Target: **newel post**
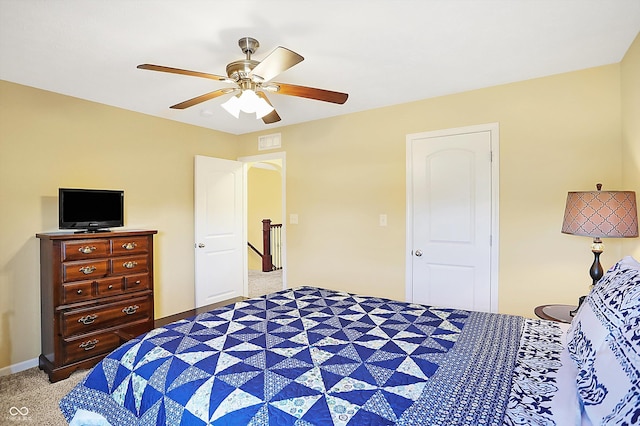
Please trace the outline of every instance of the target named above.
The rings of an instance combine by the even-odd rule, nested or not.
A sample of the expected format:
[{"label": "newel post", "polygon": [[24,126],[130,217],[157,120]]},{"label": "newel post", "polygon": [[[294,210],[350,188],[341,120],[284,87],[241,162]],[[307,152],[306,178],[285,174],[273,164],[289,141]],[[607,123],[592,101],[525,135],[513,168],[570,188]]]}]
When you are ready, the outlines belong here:
[{"label": "newel post", "polygon": [[263,219],[263,246],[262,269],[263,272],[271,272],[273,267],[272,263],[271,244],[270,238],[271,220],[269,219]]}]

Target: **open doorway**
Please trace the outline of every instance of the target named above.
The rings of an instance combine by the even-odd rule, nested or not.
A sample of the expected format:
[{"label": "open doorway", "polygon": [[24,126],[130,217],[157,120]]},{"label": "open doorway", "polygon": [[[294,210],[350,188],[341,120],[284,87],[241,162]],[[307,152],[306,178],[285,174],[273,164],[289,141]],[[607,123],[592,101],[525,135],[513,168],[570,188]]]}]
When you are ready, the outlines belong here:
[{"label": "open doorway", "polygon": [[[254,297],[280,290],[286,287],[286,234],[284,221],[285,215],[285,156],[284,152],[275,153],[239,158],[240,161],[246,164],[246,196],[247,216],[246,232],[247,236],[248,296]],[[270,233],[270,243],[264,243],[264,232]],[[265,262],[263,258],[267,252],[270,256],[269,262]],[[266,226],[264,220],[270,220]]]}]

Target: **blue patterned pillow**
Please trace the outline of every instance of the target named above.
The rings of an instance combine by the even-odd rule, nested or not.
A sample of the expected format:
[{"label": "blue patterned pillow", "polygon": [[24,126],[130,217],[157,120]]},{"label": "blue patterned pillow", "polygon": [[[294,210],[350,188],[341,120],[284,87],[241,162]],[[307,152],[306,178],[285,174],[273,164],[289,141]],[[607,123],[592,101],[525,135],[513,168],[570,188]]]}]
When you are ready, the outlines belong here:
[{"label": "blue patterned pillow", "polygon": [[625,257],[610,269],[589,294],[573,321],[567,337],[567,347],[570,355],[576,364],[578,372],[576,380],[583,411],[593,424],[636,424],[640,422],[640,264],[631,257]]},{"label": "blue patterned pillow", "polygon": [[578,312],[572,321],[570,328],[567,333],[567,344],[570,355],[579,369],[592,361],[596,351],[603,343],[612,330],[618,327],[620,322],[617,318],[617,309],[606,302],[606,296],[610,288],[614,289],[627,280],[626,271],[637,269],[632,262],[638,263],[634,259],[628,256],[612,266],[585,299]]}]

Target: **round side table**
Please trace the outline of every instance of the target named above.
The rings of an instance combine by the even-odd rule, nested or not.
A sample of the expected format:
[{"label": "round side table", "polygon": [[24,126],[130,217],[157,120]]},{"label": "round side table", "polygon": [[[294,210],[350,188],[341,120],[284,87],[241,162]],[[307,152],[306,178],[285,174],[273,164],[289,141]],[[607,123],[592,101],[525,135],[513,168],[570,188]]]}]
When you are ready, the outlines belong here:
[{"label": "round side table", "polygon": [[542,319],[565,323],[571,323],[573,317],[568,313],[571,311],[576,309],[576,306],[569,305],[553,304],[543,305],[536,307],[534,311],[535,315]]}]

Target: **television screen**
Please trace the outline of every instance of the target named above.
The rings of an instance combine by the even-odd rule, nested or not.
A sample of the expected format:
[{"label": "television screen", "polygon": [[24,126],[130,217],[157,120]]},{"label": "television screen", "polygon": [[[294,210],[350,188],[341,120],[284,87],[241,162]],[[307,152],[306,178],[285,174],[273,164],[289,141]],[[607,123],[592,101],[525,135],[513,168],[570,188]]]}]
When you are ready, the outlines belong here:
[{"label": "television screen", "polygon": [[59,188],[59,225],[60,229],[81,229],[93,232],[111,227],[120,227],[124,225],[124,191],[120,190],[106,190]]}]

